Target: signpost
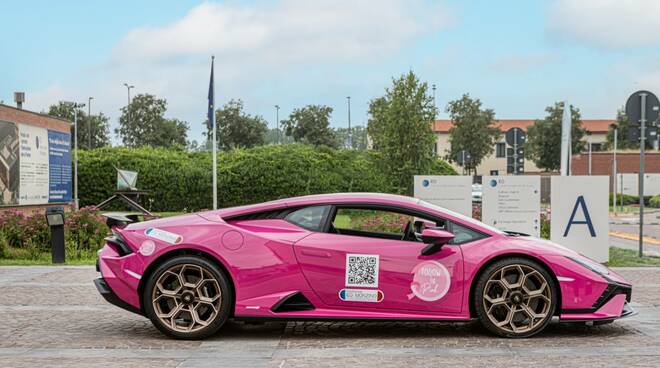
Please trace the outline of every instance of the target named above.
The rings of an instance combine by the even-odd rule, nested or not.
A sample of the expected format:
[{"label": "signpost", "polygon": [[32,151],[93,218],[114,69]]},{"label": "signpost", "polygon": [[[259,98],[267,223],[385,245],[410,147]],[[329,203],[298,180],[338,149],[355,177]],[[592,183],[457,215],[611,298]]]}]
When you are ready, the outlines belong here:
[{"label": "signpost", "polygon": [[540,176],[483,176],[482,221],[501,230],[517,232],[540,237]]},{"label": "signpost", "polygon": [[640,166],[638,183],[639,185],[639,204],[640,208],[639,227],[639,257],[643,257],[643,237],[644,193],[645,146],[647,137],[646,126],[646,122],[651,122],[656,139],[657,137],[657,127],[655,127],[655,123],[658,117],[660,110],[660,103],[655,95],[648,91],[642,90],[634,93],[629,97],[626,103],[626,114],[631,124],[629,131],[637,131],[636,126],[639,126],[640,152]]},{"label": "signpost", "polygon": [[462,150],[457,153],[456,157],[456,161],[462,168],[463,166],[463,173],[465,173],[465,166],[470,164],[471,160],[471,156],[469,152],[465,150]]},{"label": "signpost", "polygon": [[508,145],[512,146],[512,148],[507,148],[507,172],[516,175],[520,174],[524,172],[524,150],[523,145],[526,138],[526,133],[521,129],[516,127],[508,130],[505,134],[505,140]]},{"label": "signpost", "polygon": [[609,176],[551,176],[551,207],[552,211],[551,220],[551,240],[578,252],[599,262],[607,262],[609,257],[609,219],[608,210]]},{"label": "signpost", "polygon": [[472,216],[472,176],[440,176],[416,175],[414,178],[414,197],[464,215],[470,217]]}]

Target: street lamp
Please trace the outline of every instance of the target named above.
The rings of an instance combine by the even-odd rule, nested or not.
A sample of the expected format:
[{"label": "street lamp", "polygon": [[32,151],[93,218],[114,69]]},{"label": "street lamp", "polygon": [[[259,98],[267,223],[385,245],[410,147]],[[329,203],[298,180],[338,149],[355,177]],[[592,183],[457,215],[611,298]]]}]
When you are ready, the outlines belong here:
[{"label": "street lamp", "polygon": [[127,108],[126,106],[127,114],[127,126],[129,122],[130,124],[130,112],[129,108],[131,100],[130,97],[130,90],[135,87],[126,83],[124,83],[124,85],[127,89]]},{"label": "street lamp", "polygon": [[91,114],[91,101],[95,98],[93,97],[88,97],[88,145],[87,149],[92,149],[92,136],[91,129],[92,131]]},{"label": "street lamp", "polygon": [[280,109],[279,105],[275,105],[274,107],[276,108],[276,124],[277,124],[276,128],[277,138],[277,144],[280,144],[280,133],[279,114],[279,109]]},{"label": "street lamp", "polygon": [[78,142],[77,113],[77,109],[85,107],[85,103],[67,102],[61,102],[64,104],[72,107],[74,111],[74,173],[74,209],[77,210],[79,209],[78,192]]},{"label": "street lamp", "polygon": [[348,113],[348,139],[347,146],[348,144],[348,149],[352,149],[353,148],[352,143],[352,139],[351,120],[351,104],[350,106],[351,97],[347,95]]},{"label": "street lamp", "polygon": [[592,137],[591,132],[587,132],[588,144],[588,175],[592,175]]}]

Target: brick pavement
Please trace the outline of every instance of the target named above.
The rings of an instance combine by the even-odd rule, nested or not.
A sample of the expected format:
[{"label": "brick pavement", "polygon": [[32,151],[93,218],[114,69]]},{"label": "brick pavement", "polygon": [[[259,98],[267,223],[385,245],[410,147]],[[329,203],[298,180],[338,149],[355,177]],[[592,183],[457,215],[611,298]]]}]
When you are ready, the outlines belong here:
[{"label": "brick pavement", "polygon": [[4,323],[0,324],[0,367],[7,367],[218,367],[344,367],[349,366],[384,367],[421,367],[446,365],[476,367],[543,367],[568,366],[591,367],[660,367],[660,268],[625,268],[617,270],[634,283],[633,306],[641,312],[638,316],[597,327],[589,327],[552,323],[545,332],[535,338],[516,340],[496,338],[489,335],[477,323],[420,323],[310,322],[270,323],[255,325],[231,322],[215,337],[202,341],[175,341],[162,336],[146,319],[109,305],[99,296],[91,282],[97,275],[92,267],[0,267],[0,309]]}]

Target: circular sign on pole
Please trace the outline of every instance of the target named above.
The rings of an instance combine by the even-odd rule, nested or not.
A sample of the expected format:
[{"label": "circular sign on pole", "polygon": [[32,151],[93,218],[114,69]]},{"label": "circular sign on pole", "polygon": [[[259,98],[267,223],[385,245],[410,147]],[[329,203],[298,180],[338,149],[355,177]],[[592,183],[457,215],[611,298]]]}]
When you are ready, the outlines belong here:
[{"label": "circular sign on pole", "polygon": [[646,123],[652,123],[656,121],[660,112],[660,103],[656,95],[648,91],[641,90],[632,94],[628,99],[626,103],[625,110],[627,117],[632,125],[640,125],[641,121],[641,98],[642,94],[646,94],[645,115],[645,119]]},{"label": "circular sign on pole", "polygon": [[523,144],[526,138],[526,135],[524,131],[520,128],[515,127],[508,130],[505,134],[505,140],[508,145],[513,146],[517,146]]}]

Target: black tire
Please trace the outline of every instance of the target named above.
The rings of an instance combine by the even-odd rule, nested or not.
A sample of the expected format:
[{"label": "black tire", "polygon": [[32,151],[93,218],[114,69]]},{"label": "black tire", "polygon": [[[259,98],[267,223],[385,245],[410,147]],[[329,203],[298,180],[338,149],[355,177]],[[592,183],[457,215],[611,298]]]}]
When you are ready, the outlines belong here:
[{"label": "black tire", "polygon": [[[152,322],[155,327],[167,336],[178,339],[191,340],[196,340],[208,337],[216,333],[228,319],[233,305],[231,287],[226,275],[219,267],[203,257],[185,255],[187,256],[179,256],[169,259],[155,269],[151,274],[145,284],[142,301],[146,315]],[[167,325],[158,316],[155,310],[153,298],[154,290],[160,277],[167,271],[182,265],[199,266],[215,279],[220,292],[219,300],[220,304],[214,317],[206,321],[208,325],[200,327],[196,331],[186,332],[178,331]],[[191,288],[191,290],[195,290],[200,288]],[[195,325],[194,321],[191,325]]]},{"label": "black tire", "polygon": [[[510,338],[523,338],[530,337],[540,332],[548,325],[556,311],[558,298],[557,286],[552,276],[537,262],[524,258],[512,257],[500,260],[487,267],[478,277],[472,298],[477,316],[482,325],[490,332],[499,336]],[[523,280],[530,278],[529,282],[533,284],[542,282],[538,274],[546,281],[550,296],[545,295],[542,301],[535,300],[536,308],[540,304],[546,303],[546,299],[550,301],[547,306],[541,305],[545,313],[543,318],[535,318],[525,311],[515,308],[523,308],[524,301],[515,304],[513,298],[516,293],[521,295],[521,300],[530,299],[529,295],[525,296],[526,292],[522,287],[508,289],[505,285],[506,291],[501,299],[508,300],[508,302],[491,303],[484,295],[484,290],[489,282],[490,292],[499,287],[497,280],[499,271],[505,270],[515,274],[516,265],[523,271]],[[522,317],[524,322],[532,319],[528,326],[518,331],[513,326],[515,321],[500,327],[490,319],[499,320],[494,318],[493,307],[496,303],[501,310],[503,316],[507,310],[513,310],[518,312],[510,314],[514,318],[504,317],[500,322],[505,323],[507,319],[511,320]],[[527,275],[523,270],[533,270]],[[531,298],[539,299],[538,295]],[[490,316],[486,308],[491,311]],[[536,275],[533,271],[539,272]],[[507,304],[507,306],[500,305]]]}]

